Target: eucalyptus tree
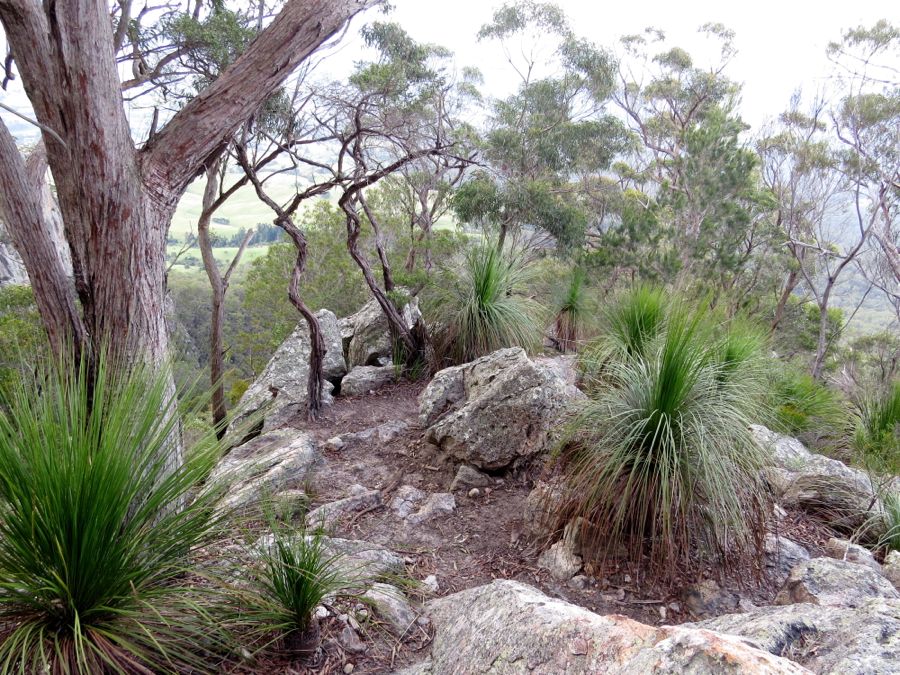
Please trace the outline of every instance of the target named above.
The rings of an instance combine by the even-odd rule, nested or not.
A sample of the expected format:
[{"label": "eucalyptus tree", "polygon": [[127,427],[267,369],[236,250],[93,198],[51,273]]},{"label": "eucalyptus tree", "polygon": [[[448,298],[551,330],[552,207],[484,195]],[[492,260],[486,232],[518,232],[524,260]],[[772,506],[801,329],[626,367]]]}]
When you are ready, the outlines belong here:
[{"label": "eucalyptus tree", "polygon": [[591,214],[583,202],[581,177],[607,171],[614,156],[625,147],[625,129],[619,121],[604,111],[614,85],[615,62],[609,53],[575,33],[561,9],[550,3],[524,2],[502,6],[478,33],[478,39],[498,42],[518,82],[517,91],[508,97],[490,102],[490,117],[480,146],[484,168],[461,186],[453,200],[456,212],[461,221],[488,226],[496,232],[498,246],[502,246],[510,232],[520,232],[524,226],[552,236],[559,248],[581,247]]},{"label": "eucalyptus tree", "polygon": [[734,54],[733,32],[718,24],[705,24],[699,31],[719,43],[719,58],[710,68],[697,65],[690,53],[678,47],[665,47],[665,34],[654,29],[622,38],[623,50],[614,97],[642,148],[632,156],[631,176],[639,188],[649,196],[669,251],[676,252],[680,269],[689,276],[712,283],[722,291],[735,292],[739,303],[756,285],[775,233],[767,216],[774,205],[769,194],[759,182],[757,156],[740,138],[747,128],[736,112],[741,88],[724,73]]},{"label": "eucalyptus tree", "polygon": [[844,147],[843,162],[844,172],[852,185],[857,211],[867,213],[872,219],[871,235],[877,246],[878,257],[864,270],[887,296],[900,317],[900,68],[897,64],[900,57],[900,28],[882,19],[871,27],[861,26],[844,32],[840,40],[829,45],[827,53],[839,69],[837,80],[840,94],[831,114],[836,136]]},{"label": "eucalyptus tree", "polygon": [[[168,338],[164,310],[167,230],[180,195],[205,165],[219,155],[232,134],[316,48],[338,32],[352,16],[378,0],[289,0],[230,67],[176,112],[141,145],[136,146],[123,103],[123,86],[118,60],[132,22],[128,2],[116,3],[113,19],[108,4],[100,0],[72,0],[62,3],[43,3],[36,0],[6,0],[0,3],[0,17],[14,64],[6,73],[20,75],[44,139],[34,164],[52,171],[67,243],[72,254],[73,278],[68,277],[54,247],[50,228],[38,198],[44,171],[26,171],[26,163],[6,125],[0,125],[0,200],[5,222],[29,273],[44,326],[58,351],[73,343],[76,352],[93,358],[104,348],[120,359],[164,362],[168,356]],[[143,65],[136,65],[134,80],[146,81]]]},{"label": "eucalyptus tree", "polygon": [[[307,236],[298,225],[297,211],[314,197],[335,193],[346,223],[348,253],[359,268],[370,291],[387,318],[392,333],[408,360],[421,359],[427,352],[427,339],[422,322],[411,324],[391,297],[395,286],[378,216],[369,202],[366,192],[381,180],[428,158],[436,158],[435,164],[442,167],[463,166],[467,158],[452,155],[456,137],[449,98],[454,89],[440,66],[450,54],[441,47],[417,43],[394,23],[376,22],[362,29],[364,40],[375,49],[376,59],[359,63],[348,82],[319,83],[312,80],[298,81],[292,93],[288,119],[278,133],[266,134],[262,140],[248,133],[235,141],[234,155],[261,200],[273,210],[275,224],[284,229],[298,250],[289,285],[289,298],[309,324],[312,345],[308,386],[308,413],[315,417],[321,403],[324,346],[317,320],[303,299],[302,286],[308,253]],[[279,149],[293,173],[312,172],[311,180],[284,202],[277,201],[265,185],[267,173],[254,166],[251,156],[266,157],[264,146]],[[371,228],[374,252],[363,249],[363,227]],[[373,258],[381,270],[381,283],[373,270]]]}]

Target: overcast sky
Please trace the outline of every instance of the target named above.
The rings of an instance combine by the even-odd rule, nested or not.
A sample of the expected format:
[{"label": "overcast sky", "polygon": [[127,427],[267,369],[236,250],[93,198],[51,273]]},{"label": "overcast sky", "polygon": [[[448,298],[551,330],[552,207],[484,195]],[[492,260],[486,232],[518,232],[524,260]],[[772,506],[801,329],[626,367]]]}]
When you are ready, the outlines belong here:
[{"label": "overcast sky", "polygon": [[[785,109],[793,92],[801,85],[805,93],[814,94],[826,84],[831,68],[825,56],[825,46],[847,28],[873,24],[879,19],[900,20],[896,0],[852,0],[831,6],[827,3],[791,0],[756,0],[736,2],[703,0],[638,0],[634,2],[599,3],[586,0],[556,0],[570,18],[576,32],[602,46],[616,48],[619,36],[637,33],[649,26],[665,31],[669,44],[687,48],[701,66],[706,42],[696,29],[705,22],[719,22],[735,31],[737,53],[725,73],[743,85],[742,115],[755,128]],[[485,75],[484,94],[497,97],[511,93],[517,81],[499,46],[494,42],[478,43],[474,36],[502,2],[491,0],[390,0],[395,8],[391,16],[419,41],[439,44],[453,50],[457,68],[474,65]],[[320,72],[343,76],[350,72],[353,61],[360,58],[362,45],[358,35],[361,24],[385,18],[373,9],[355,20],[346,38],[330,52]],[[18,81],[13,83],[9,92],[0,92],[0,99],[25,113],[30,108]],[[33,128],[5,112],[1,116],[19,137],[37,135]],[[145,114],[132,111],[133,120]]]},{"label": "overcast sky", "polygon": [[[799,87],[812,94],[823,85],[831,69],[824,52],[828,42],[838,39],[843,30],[860,25],[870,25],[882,17],[896,22],[900,18],[897,3],[890,0],[854,0],[838,3],[789,0],[709,1],[638,0],[634,2],[600,2],[584,0],[556,0],[569,16],[577,32],[603,46],[614,47],[620,36],[640,32],[649,25],[663,30],[671,44],[683,47],[693,54],[702,54],[704,40],[697,32],[698,26],[708,22],[719,22],[735,31],[738,53],[727,70],[730,77],[744,84],[742,110],[744,118],[755,127],[786,108],[792,93]],[[480,26],[490,20],[494,9],[503,3],[491,0],[392,0],[395,10],[392,15],[416,40],[440,44],[454,50],[458,67],[475,64],[485,76],[485,91],[491,95],[503,95],[514,83],[514,76],[495,43],[478,44],[475,35]],[[335,59],[334,68],[359,54],[359,42],[348,40]],[[363,16],[364,22],[380,18],[375,12]],[[357,20],[354,33],[361,23]]]}]

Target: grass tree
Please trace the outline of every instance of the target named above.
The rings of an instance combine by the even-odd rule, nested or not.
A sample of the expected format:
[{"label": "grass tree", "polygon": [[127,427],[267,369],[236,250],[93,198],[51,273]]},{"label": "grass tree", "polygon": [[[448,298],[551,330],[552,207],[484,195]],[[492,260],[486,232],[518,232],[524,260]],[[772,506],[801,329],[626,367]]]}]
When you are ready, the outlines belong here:
[{"label": "grass tree", "polygon": [[567,491],[556,513],[560,526],[580,516],[586,520],[585,539],[587,554],[599,559],[624,552],[637,569],[645,565],[670,577],[679,569],[711,556],[748,556],[761,553],[767,510],[765,492],[757,476],[765,455],[747,429],[756,420],[764,382],[758,363],[763,340],[742,326],[717,324],[707,313],[690,308],[659,289],[638,288],[621,298],[607,313],[608,331],[582,357],[591,397],[572,421],[565,438],[563,456]]},{"label": "grass tree", "polygon": [[541,305],[526,293],[532,270],[522,252],[504,252],[489,243],[473,247],[466,252],[460,276],[448,280],[438,294],[434,310],[438,350],[455,363],[467,362],[501,348],[513,346],[532,348],[538,344],[542,331],[541,316],[543,312]]},{"label": "grass tree", "polygon": [[167,468],[163,450],[178,419],[166,374],[141,367],[125,372],[101,357],[95,373],[85,363],[49,366],[40,378],[20,385],[10,394],[0,415],[0,672],[96,673],[181,672],[213,669],[225,642],[208,610],[191,563],[192,551],[217,537],[223,516],[213,507],[220,494],[214,489],[198,489],[220,454],[214,435],[200,441],[174,471]]}]

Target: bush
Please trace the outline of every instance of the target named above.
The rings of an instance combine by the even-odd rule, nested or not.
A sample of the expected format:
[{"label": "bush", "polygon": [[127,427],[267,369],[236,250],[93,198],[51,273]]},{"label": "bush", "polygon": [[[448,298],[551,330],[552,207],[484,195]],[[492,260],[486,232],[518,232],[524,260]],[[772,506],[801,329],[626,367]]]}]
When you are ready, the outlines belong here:
[{"label": "bush", "polygon": [[895,475],[900,473],[900,380],[878,392],[862,397],[858,404],[859,412],[858,423],[853,441],[854,448],[861,463],[869,470],[881,475]]},{"label": "bush", "polygon": [[768,405],[772,413],[771,425],[779,432],[796,437],[811,447],[821,449],[834,448],[843,444],[850,421],[846,403],[838,392],[804,372],[778,362],[770,377],[771,381],[768,397]]},{"label": "bush", "polygon": [[221,524],[212,504],[218,495],[209,489],[189,498],[220,456],[213,435],[194,447],[184,464],[174,469],[169,465],[170,440],[179,423],[165,377],[140,367],[125,375],[105,362],[92,382],[85,368],[56,366],[12,392],[7,413],[0,413],[0,655],[0,672],[104,673],[109,672],[168,672],[209,668],[220,643],[210,615],[197,603],[196,581],[184,576],[191,570],[190,555],[195,548],[211,541]]},{"label": "bush", "polygon": [[577,351],[579,344],[584,332],[584,325],[587,319],[588,310],[585,283],[585,273],[582,268],[577,267],[572,270],[570,278],[562,296],[556,301],[557,312],[556,310],[555,328],[557,347],[561,352]]},{"label": "bush", "polygon": [[757,475],[765,456],[747,428],[757,417],[764,384],[760,366],[761,337],[741,325],[719,326],[705,313],[688,309],[656,289],[639,288],[619,300],[607,314],[608,331],[581,359],[602,359],[602,363],[587,363],[584,370],[591,374],[590,397],[565,433],[562,457],[566,474],[566,495],[555,514],[560,527],[580,516],[586,520],[582,549],[590,557],[600,558],[625,551],[631,563],[640,569],[647,554],[652,569],[671,578],[677,568],[714,554],[722,558],[760,556],[767,514],[766,495]]},{"label": "bush", "polygon": [[446,276],[446,287],[439,289],[428,313],[435,321],[434,333],[439,354],[455,363],[467,362],[501,348],[515,346],[532,349],[538,345],[542,334],[541,305],[524,293],[531,271],[525,258],[519,253],[505,253],[490,245],[477,245],[466,252],[463,268],[459,277]]},{"label": "bush", "polygon": [[27,376],[32,370],[33,364],[42,362],[46,356],[46,338],[30,286],[8,286],[0,289],[0,402],[5,392],[15,387],[23,376]]},{"label": "bush", "polygon": [[885,532],[879,540],[879,546],[891,550],[900,551],[900,493],[896,492],[891,492],[883,496],[884,515],[884,526]]},{"label": "bush", "polygon": [[242,631],[256,640],[258,649],[263,649],[277,642],[294,655],[311,655],[319,646],[318,623],[314,616],[315,609],[328,597],[352,587],[352,581],[344,577],[339,564],[341,557],[327,554],[321,529],[310,531],[303,527],[294,527],[280,521],[270,514],[268,518],[271,534],[269,540],[257,544],[256,548],[259,564],[250,574],[248,585],[237,593],[238,615]]}]

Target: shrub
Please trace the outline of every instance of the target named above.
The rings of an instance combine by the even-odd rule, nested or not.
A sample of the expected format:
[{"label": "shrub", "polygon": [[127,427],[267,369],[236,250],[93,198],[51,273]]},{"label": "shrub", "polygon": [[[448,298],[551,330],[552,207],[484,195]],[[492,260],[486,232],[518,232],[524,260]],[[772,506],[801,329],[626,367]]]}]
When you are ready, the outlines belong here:
[{"label": "shrub", "polygon": [[859,412],[858,422],[853,441],[854,447],[862,464],[870,470],[878,474],[895,475],[900,473],[900,381],[896,381],[892,385],[874,393],[862,397],[858,404]]},{"label": "shrub", "polygon": [[607,316],[608,331],[583,359],[603,358],[603,364],[587,364],[585,369],[596,374],[590,397],[565,433],[563,456],[567,491],[555,514],[560,527],[578,516],[587,519],[582,550],[590,557],[601,558],[624,551],[636,568],[642,567],[645,553],[653,570],[670,575],[681,565],[688,565],[710,554],[745,557],[761,555],[767,510],[765,493],[757,475],[764,459],[763,451],[754,441],[747,426],[757,418],[763,387],[759,353],[763,340],[743,326],[720,327],[709,316],[667,299],[659,289],[638,288],[618,301]]},{"label": "shrub", "polygon": [[460,278],[447,277],[446,287],[438,290],[430,313],[436,320],[435,335],[439,353],[458,363],[467,362],[501,348],[515,346],[532,349],[539,343],[542,332],[540,316],[542,309],[539,303],[524,293],[531,271],[527,261],[521,253],[505,253],[490,245],[479,245],[467,250]]},{"label": "shrub", "polygon": [[840,393],[809,375],[778,362],[770,377],[771,381],[767,400],[772,413],[771,424],[779,432],[800,438],[807,445],[821,449],[841,445],[845,438],[850,419]]},{"label": "shrub", "polygon": [[178,420],[165,377],[139,367],[125,375],[103,360],[93,381],[84,367],[48,367],[41,377],[14,388],[7,412],[0,417],[0,672],[170,672],[198,668],[207,670],[220,642],[208,613],[197,603],[196,583],[184,575],[191,570],[190,554],[195,548],[212,540],[220,524],[212,503],[219,495],[208,489],[188,499],[218,459],[218,447],[211,436],[194,448],[181,467],[170,467],[169,451]]},{"label": "shrub", "polygon": [[883,501],[884,511],[883,515],[885,532],[880,539],[879,546],[891,550],[900,551],[900,492],[893,491],[883,496]]},{"label": "shrub", "polygon": [[340,566],[340,556],[330,555],[325,548],[321,529],[309,530],[305,527],[294,527],[279,520],[270,513],[268,520],[272,535],[255,547],[259,563],[249,576],[249,585],[238,592],[239,618],[243,630],[265,648],[280,641],[286,650],[296,655],[311,655],[319,647],[319,627],[314,615],[315,609],[328,597],[352,587],[352,581],[345,577]]},{"label": "shrub", "polygon": [[557,345],[561,352],[576,351],[583,333],[588,310],[585,284],[585,273],[582,268],[578,267],[573,269],[563,295],[557,302],[557,309],[555,323],[555,329]]}]

